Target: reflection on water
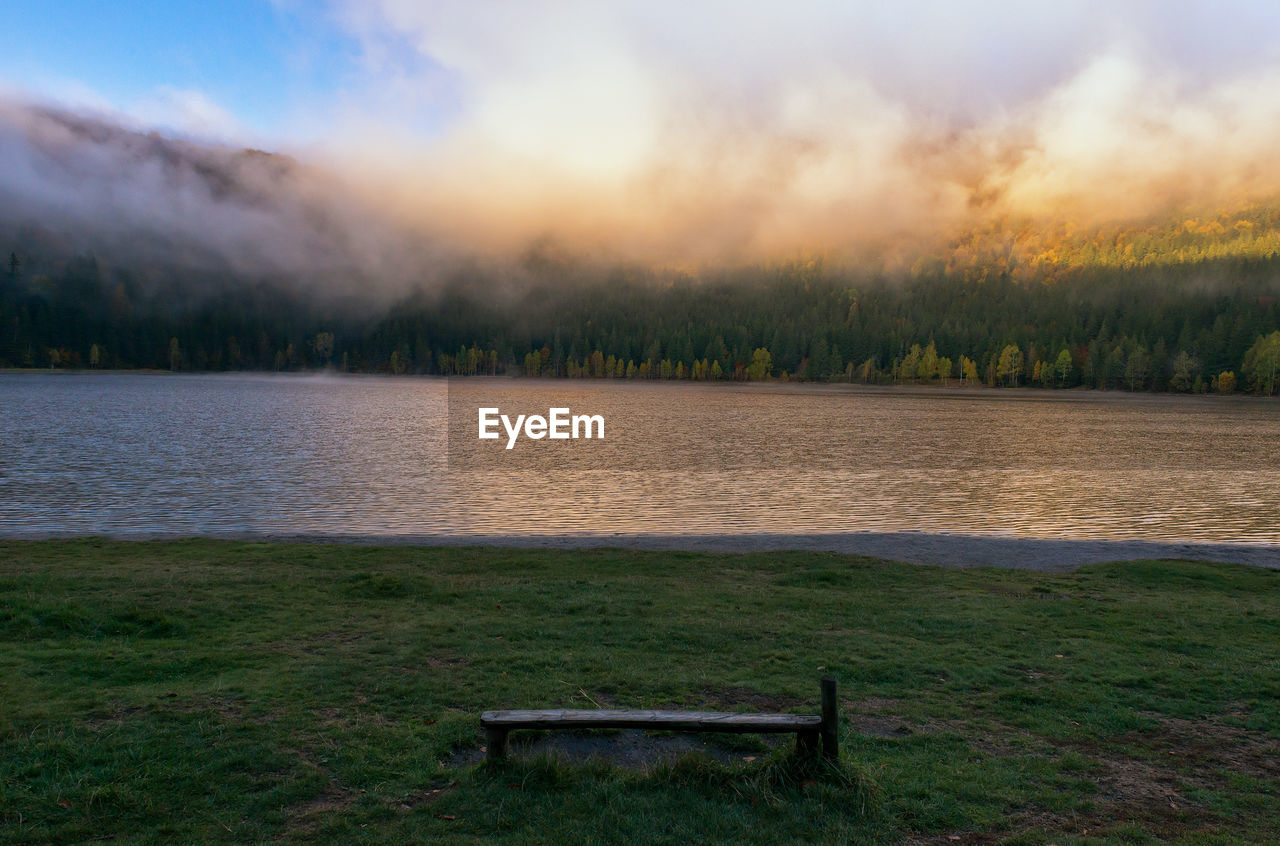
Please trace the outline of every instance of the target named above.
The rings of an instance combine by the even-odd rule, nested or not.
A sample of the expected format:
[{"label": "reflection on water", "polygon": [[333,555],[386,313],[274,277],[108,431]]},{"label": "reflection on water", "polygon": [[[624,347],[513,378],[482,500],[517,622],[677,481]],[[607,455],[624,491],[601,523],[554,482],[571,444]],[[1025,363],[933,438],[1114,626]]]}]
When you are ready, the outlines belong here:
[{"label": "reflection on water", "polygon": [[[756,386],[509,380],[386,379],[367,377],[0,374],[0,535],[95,534],[135,535],[727,534],[915,531],[1043,537],[1280,543],[1280,404],[1254,399],[1048,393],[902,391]],[[606,415],[606,441],[523,444],[509,456],[486,451],[467,432],[480,402],[526,412],[560,405]]]}]

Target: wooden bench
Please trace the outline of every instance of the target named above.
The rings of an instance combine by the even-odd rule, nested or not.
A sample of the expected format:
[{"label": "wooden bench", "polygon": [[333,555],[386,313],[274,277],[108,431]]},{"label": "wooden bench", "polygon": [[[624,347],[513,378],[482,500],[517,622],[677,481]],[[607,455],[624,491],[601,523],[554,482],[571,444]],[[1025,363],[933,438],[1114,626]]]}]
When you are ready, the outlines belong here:
[{"label": "wooden bench", "polygon": [[836,702],[836,682],[832,676],[822,678],[822,714],[818,715],[652,710],[503,710],[485,711],[480,718],[487,740],[486,756],[490,761],[505,757],[508,733],[513,730],[593,729],[639,729],[662,731],[759,733],[796,733],[798,748],[811,753],[817,751],[820,740],[822,756],[832,760],[838,759],[838,720]]}]

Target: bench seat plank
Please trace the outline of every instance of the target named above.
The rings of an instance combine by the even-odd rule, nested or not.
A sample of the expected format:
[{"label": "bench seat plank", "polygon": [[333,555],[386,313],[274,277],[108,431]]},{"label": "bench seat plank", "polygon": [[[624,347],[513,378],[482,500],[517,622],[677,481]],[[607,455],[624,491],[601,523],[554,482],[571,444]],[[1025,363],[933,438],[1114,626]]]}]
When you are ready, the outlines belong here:
[{"label": "bench seat plank", "polygon": [[822,727],[822,717],[817,715],[770,714],[649,710],[588,710],[559,709],[555,710],[513,710],[487,711],[482,714],[481,722],[484,727],[501,729],[600,728],[630,728],[660,730],[739,732],[746,733],[774,733],[816,731]]}]

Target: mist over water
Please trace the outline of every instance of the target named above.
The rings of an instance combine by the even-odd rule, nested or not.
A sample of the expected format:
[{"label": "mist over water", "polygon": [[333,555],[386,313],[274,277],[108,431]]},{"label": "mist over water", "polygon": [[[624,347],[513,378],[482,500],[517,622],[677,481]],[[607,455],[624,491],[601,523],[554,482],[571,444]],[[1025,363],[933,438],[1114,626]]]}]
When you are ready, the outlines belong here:
[{"label": "mist over water", "polygon": [[[1280,544],[1280,418],[1272,401],[1073,393],[1030,397],[1012,391],[946,392],[821,388],[474,380],[403,379],[303,376],[0,375],[0,536],[113,535],[494,537],[498,536],[749,536],[884,532],[957,533],[996,537]],[[473,418],[478,400],[523,413],[557,404],[605,415],[608,427],[604,442],[531,443],[511,462],[449,449],[448,426]]]}]

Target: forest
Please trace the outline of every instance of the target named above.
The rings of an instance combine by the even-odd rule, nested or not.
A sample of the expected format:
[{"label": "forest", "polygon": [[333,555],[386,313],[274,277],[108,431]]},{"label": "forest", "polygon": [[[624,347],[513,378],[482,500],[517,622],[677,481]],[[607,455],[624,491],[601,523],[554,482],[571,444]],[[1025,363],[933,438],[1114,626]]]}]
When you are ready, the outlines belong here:
[{"label": "forest", "polygon": [[86,254],[43,254],[38,246],[14,242],[0,279],[0,368],[302,371],[325,368],[361,373],[648,379],[837,381],[876,384],[932,384],[1276,394],[1280,386],[1280,214],[1272,206],[1207,217],[1092,229],[998,226],[963,237],[906,265],[840,263],[816,258],[762,265],[677,271],[586,261],[537,244],[507,271],[477,264],[457,266],[442,278],[387,303],[354,303],[317,295],[285,280],[131,265]]}]

